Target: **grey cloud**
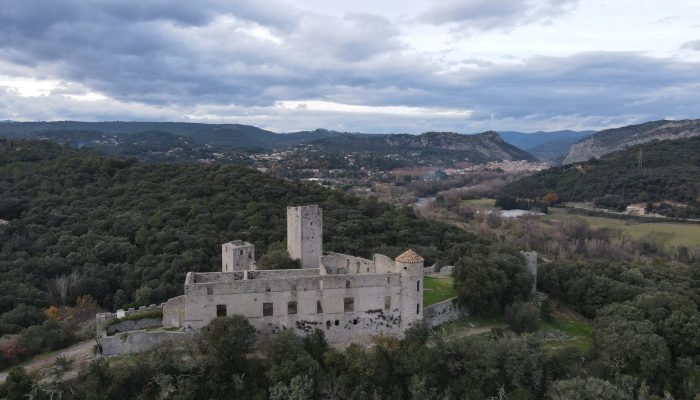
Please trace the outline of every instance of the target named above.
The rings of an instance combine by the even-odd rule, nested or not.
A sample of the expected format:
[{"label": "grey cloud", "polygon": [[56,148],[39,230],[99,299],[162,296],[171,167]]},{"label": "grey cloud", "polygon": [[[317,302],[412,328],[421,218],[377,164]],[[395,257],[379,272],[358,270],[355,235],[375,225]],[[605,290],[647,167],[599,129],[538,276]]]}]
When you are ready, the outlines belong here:
[{"label": "grey cloud", "polygon": [[[46,7],[46,15],[29,15],[19,2],[0,15],[0,72],[50,78],[74,83],[48,97],[28,98],[0,91],[0,118],[65,119],[184,119],[189,115],[230,117],[242,122],[283,130],[322,127],[362,131],[416,131],[434,129],[468,132],[489,129],[544,129],[556,122],[556,128],[601,127],[607,124],[673,116],[696,116],[700,83],[700,64],[651,57],[634,53],[588,53],[565,57],[536,57],[519,64],[503,65],[471,59],[461,61],[471,68],[449,72],[426,56],[408,52],[396,26],[384,18],[363,14],[351,14],[340,17],[303,13],[294,9],[257,6],[254,2],[207,1],[188,14],[193,6],[171,3],[175,9],[161,10],[166,2],[155,2],[141,8],[135,0],[125,1],[134,9],[122,9],[118,2],[94,1],[83,7],[62,7],[74,0],[59,3],[28,1]],[[548,0],[538,3],[510,1],[511,8],[490,8],[485,2],[452,0],[445,4],[457,7],[452,19],[434,19],[435,23],[473,19],[487,28],[500,15],[512,25],[528,19],[540,21],[564,11],[574,3],[567,0]],[[407,106],[473,110],[472,116],[421,117],[281,110],[273,105],[280,100],[321,100],[373,106]],[[61,94],[74,94],[87,89],[103,93],[112,100],[89,103],[68,99]]]},{"label": "grey cloud", "polygon": [[486,30],[500,28],[507,28],[516,25],[546,21],[550,18],[568,11],[575,7],[579,0],[441,0],[434,2],[433,6],[422,14],[418,20],[422,22],[438,25],[450,23],[457,23],[463,28],[469,30]]},{"label": "grey cloud", "polygon": [[682,49],[691,50],[700,51],[700,40],[694,40],[696,41],[692,41],[684,43],[681,47]]}]

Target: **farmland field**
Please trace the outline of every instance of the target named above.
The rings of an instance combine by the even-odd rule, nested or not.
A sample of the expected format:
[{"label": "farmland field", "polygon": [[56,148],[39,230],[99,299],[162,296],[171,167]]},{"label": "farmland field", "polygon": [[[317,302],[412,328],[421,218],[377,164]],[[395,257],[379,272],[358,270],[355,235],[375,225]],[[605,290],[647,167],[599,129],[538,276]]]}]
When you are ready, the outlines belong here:
[{"label": "farmland field", "polygon": [[571,219],[578,219],[586,221],[594,228],[604,228],[619,229],[626,233],[634,239],[644,239],[668,246],[676,246],[680,245],[691,246],[700,246],[700,224],[665,223],[643,222],[613,218],[609,217],[589,216],[568,213],[565,209],[549,207],[549,215],[542,217],[547,220],[562,222]]}]

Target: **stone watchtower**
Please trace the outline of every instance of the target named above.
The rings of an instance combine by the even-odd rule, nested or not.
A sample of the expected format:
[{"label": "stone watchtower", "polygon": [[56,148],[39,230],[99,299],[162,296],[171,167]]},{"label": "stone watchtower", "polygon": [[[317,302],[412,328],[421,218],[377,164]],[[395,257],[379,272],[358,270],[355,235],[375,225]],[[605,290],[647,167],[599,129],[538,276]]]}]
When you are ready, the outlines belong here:
[{"label": "stone watchtower", "polygon": [[400,273],[401,285],[401,328],[405,330],[415,321],[423,319],[423,277],[424,259],[412,250],[407,250],[395,259],[397,272]]},{"label": "stone watchtower", "polygon": [[222,245],[222,272],[232,272],[237,271],[252,270],[256,269],[255,265],[254,246],[250,243],[236,240]]},{"label": "stone watchtower", "polygon": [[533,294],[537,292],[537,286],[538,264],[538,253],[534,251],[527,252],[522,250],[521,253],[524,257],[526,261],[526,266],[525,264],[526,269],[533,277],[533,284],[531,290]]},{"label": "stone watchtower", "polygon": [[322,251],[322,243],[323,221],[322,210],[318,205],[308,205],[310,206],[287,207],[287,248],[289,256],[293,259],[300,260],[301,268],[319,268]]}]

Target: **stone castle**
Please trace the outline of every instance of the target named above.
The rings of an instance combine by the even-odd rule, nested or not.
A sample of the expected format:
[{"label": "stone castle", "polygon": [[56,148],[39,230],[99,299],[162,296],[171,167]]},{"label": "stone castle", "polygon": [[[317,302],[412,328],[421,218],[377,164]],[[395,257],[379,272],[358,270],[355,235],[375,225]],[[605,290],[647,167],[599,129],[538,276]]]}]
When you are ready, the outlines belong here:
[{"label": "stone castle", "polygon": [[423,259],[410,249],[394,259],[377,254],[371,260],[344,254],[323,252],[323,210],[316,205],[287,208],[287,239],[289,256],[300,261],[301,269],[275,270],[257,270],[255,262],[254,245],[240,240],[222,244],[222,272],[197,273],[189,272],[185,279],[184,295],[171,299],[162,306],[162,326],[188,332],[197,331],[219,316],[242,315],[260,332],[273,333],[283,330],[290,330],[303,335],[317,328],[324,331],[329,342],[342,343],[363,335],[385,334],[399,337],[414,322],[423,318]]},{"label": "stone castle", "polygon": [[[236,315],[244,316],[260,333],[275,333],[287,329],[301,336],[321,328],[331,344],[344,344],[381,334],[402,337],[405,330],[417,321],[423,320],[432,327],[458,319],[467,314],[454,298],[423,308],[423,283],[424,273],[449,277],[452,267],[444,267],[438,271],[424,267],[424,260],[410,249],[394,259],[377,253],[371,260],[344,254],[323,252],[323,211],[316,205],[287,207],[287,232],[288,254],[300,263],[301,269],[273,270],[257,270],[253,244],[237,240],[223,244],[221,272],[196,273],[191,271],[186,275],[184,295],[170,299],[164,304],[100,314],[96,317],[98,347],[103,355],[130,353],[147,350],[165,341],[175,344],[199,330],[216,317]],[[523,251],[527,270],[537,277],[537,253]]]}]

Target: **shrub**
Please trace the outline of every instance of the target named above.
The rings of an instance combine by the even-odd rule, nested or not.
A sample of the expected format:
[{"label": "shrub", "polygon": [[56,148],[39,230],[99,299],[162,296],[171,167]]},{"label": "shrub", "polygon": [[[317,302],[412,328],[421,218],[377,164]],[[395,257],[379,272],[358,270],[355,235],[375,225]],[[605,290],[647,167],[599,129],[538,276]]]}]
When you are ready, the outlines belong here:
[{"label": "shrub", "polygon": [[526,302],[517,302],[506,306],[505,314],[506,320],[512,330],[517,333],[520,334],[527,332],[532,332],[537,330],[540,317],[540,311],[536,306]]}]

